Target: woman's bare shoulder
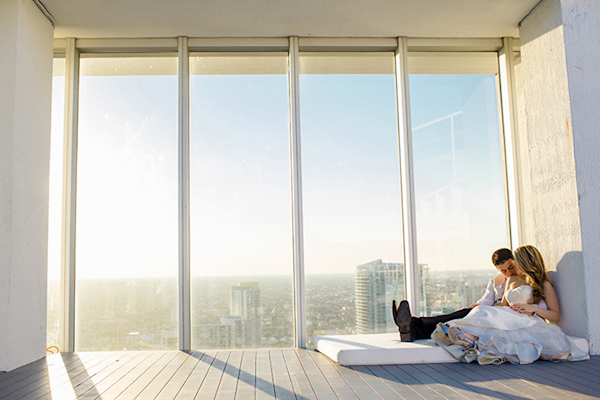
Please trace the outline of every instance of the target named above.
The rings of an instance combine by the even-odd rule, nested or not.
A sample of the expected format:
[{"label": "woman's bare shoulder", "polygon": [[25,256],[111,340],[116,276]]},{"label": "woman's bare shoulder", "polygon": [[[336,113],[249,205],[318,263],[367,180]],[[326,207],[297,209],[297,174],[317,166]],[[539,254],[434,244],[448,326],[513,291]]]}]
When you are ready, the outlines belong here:
[{"label": "woman's bare shoulder", "polygon": [[527,284],[526,280],[524,277],[517,275],[513,275],[508,278],[507,283],[507,287],[511,287],[513,288]]},{"label": "woman's bare shoulder", "polygon": [[504,275],[500,274],[493,278],[495,288],[496,287],[502,285],[506,278]]}]

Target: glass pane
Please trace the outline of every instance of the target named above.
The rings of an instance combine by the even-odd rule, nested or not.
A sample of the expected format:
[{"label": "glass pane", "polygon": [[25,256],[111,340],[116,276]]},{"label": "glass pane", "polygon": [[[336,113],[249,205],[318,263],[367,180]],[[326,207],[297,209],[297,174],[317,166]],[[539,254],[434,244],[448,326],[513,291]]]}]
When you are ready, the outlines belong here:
[{"label": "glass pane", "polygon": [[306,282],[307,332],[309,346],[314,335],[390,332],[398,330],[391,317],[391,300],[405,298],[397,117],[393,53],[364,53],[328,54],[300,53],[300,84],[304,210],[304,239]]},{"label": "glass pane", "polygon": [[192,348],[245,348],[293,346],[292,248],[289,133],[287,117],[286,53],[252,54],[215,54],[195,53],[190,58],[191,107],[190,196],[191,204]]},{"label": "glass pane", "polygon": [[417,231],[418,258],[421,265],[421,315],[434,315],[451,312],[476,302],[484,292],[487,282],[496,272],[490,261],[492,251],[508,245],[498,102],[496,76],[491,74],[416,74],[409,70],[410,97]]},{"label": "glass pane", "polygon": [[47,309],[47,346],[59,346],[60,282],[61,268],[61,231],[62,197],[63,149],[64,121],[65,86],[65,58],[58,58],[53,60],[52,102],[51,131],[49,202],[48,251],[48,286]]},{"label": "glass pane", "polygon": [[75,343],[77,351],[178,349],[177,292],[178,256],[177,147],[177,57],[150,57],[128,58],[82,58],[79,103],[76,251],[76,322]]}]

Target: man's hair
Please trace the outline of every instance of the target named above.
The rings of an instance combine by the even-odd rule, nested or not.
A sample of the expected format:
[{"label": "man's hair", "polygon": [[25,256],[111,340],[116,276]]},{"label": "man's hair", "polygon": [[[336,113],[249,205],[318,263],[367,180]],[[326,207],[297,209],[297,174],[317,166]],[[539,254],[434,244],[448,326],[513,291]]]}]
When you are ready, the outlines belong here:
[{"label": "man's hair", "polygon": [[496,250],[492,255],[491,259],[494,266],[498,266],[504,263],[510,259],[514,260],[514,257],[510,249],[505,248],[501,248],[501,249]]}]

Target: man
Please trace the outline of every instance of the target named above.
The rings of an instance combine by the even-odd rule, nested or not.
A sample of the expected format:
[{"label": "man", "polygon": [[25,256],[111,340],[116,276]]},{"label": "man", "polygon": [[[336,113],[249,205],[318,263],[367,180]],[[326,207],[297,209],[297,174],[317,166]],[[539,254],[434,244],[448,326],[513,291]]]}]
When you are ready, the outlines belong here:
[{"label": "man", "polygon": [[446,322],[455,319],[463,318],[470,312],[472,308],[478,305],[486,305],[491,306],[500,304],[504,293],[506,280],[510,276],[516,274],[516,268],[511,250],[503,248],[495,251],[492,255],[491,259],[493,264],[498,270],[500,274],[494,278],[490,279],[484,296],[476,303],[466,308],[451,313],[433,317],[412,317],[411,314],[409,304],[406,300],[401,301],[397,308],[395,299],[392,304],[392,311],[395,323],[399,328],[401,342],[410,342],[420,339],[429,339],[439,322]]}]

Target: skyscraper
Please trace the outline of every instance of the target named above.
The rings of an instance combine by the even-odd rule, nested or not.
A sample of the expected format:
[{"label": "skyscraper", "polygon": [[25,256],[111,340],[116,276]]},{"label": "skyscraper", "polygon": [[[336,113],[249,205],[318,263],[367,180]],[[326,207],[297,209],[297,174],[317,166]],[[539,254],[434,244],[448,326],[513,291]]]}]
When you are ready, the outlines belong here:
[{"label": "skyscraper", "polygon": [[[397,330],[396,326],[392,317],[391,308],[392,300],[400,301],[406,298],[405,289],[405,269],[403,263],[384,263],[379,259],[366,264],[357,266],[356,271],[355,299],[356,305],[356,323],[357,333],[362,334],[391,332]],[[429,282],[428,265],[419,263],[419,271],[422,283]],[[426,293],[423,286],[422,291],[421,309],[425,310],[427,306]]]},{"label": "skyscraper", "polygon": [[262,338],[261,311],[260,290],[258,287],[258,282],[245,282],[231,287],[231,307],[230,311],[232,316],[240,316],[242,321],[240,328],[242,332],[236,332],[239,341],[237,344],[244,348],[260,347]]},{"label": "skyscraper", "polygon": [[379,259],[356,267],[356,321],[357,333],[361,334],[380,333],[388,332],[397,329],[391,314],[391,301],[405,299],[405,276],[403,263],[384,263]]}]

